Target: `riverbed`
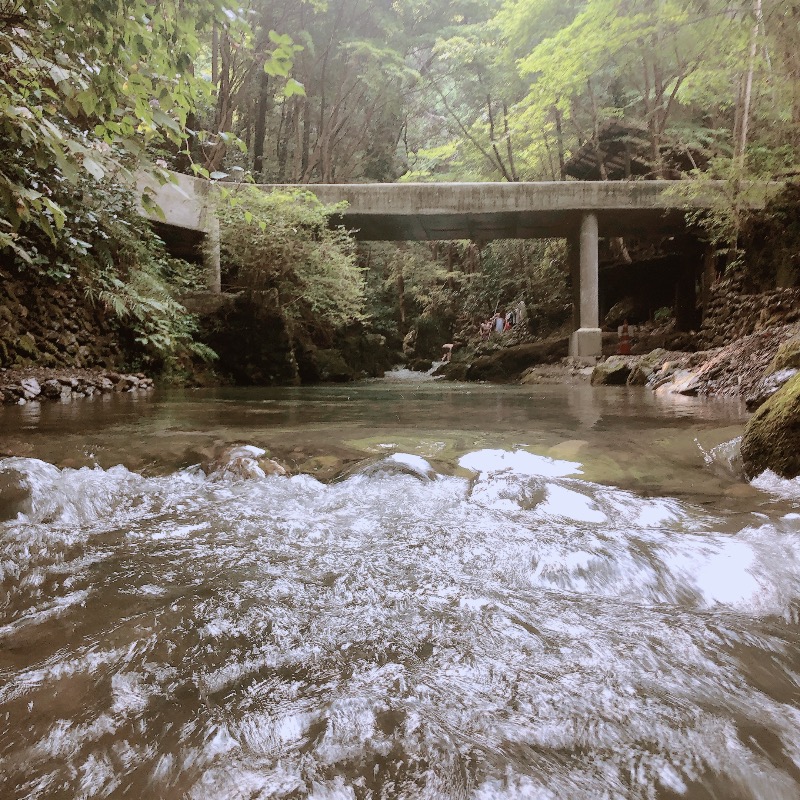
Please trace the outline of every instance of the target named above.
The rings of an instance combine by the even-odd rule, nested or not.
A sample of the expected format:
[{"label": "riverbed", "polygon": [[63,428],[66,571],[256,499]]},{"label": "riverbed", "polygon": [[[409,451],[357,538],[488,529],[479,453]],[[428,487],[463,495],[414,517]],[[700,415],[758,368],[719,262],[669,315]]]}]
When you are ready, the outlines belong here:
[{"label": "riverbed", "polygon": [[[388,380],[298,389],[224,389],[99,396],[75,403],[36,404],[0,409],[0,600],[0,797],[5,798],[588,798],[797,798],[800,794],[800,714],[798,703],[800,576],[800,483],[765,476],[748,485],[740,476],[735,447],[747,416],[741,406],[681,397],[658,398],[642,388],[459,385],[397,375]],[[261,448],[291,474],[262,476],[238,463]]]}]

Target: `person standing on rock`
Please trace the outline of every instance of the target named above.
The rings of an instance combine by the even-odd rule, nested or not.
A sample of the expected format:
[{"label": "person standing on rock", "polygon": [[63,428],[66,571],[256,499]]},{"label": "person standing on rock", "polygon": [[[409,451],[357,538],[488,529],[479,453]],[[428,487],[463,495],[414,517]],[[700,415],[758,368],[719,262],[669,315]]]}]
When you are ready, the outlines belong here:
[{"label": "person standing on rock", "polygon": [[505,326],[505,318],[502,313],[498,313],[495,317],[494,324],[494,329],[497,334],[502,334]]}]

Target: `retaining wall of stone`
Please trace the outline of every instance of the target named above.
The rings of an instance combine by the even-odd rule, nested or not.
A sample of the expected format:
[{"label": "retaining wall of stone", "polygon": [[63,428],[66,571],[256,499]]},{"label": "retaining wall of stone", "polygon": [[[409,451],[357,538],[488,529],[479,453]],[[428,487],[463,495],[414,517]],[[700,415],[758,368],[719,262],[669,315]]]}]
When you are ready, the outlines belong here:
[{"label": "retaining wall of stone", "polygon": [[737,281],[729,280],[715,285],[710,296],[700,333],[700,348],[707,348],[723,346],[735,339],[767,329],[800,321],[800,288],[777,289],[759,294],[740,294],[740,285]]},{"label": "retaining wall of stone", "polygon": [[84,368],[116,368],[124,361],[119,342],[119,333],[113,320],[113,314],[105,314],[101,304],[92,305],[88,302],[77,282],[58,283],[29,274],[17,275],[0,267],[0,367],[19,368],[34,366],[57,368],[69,367]]}]

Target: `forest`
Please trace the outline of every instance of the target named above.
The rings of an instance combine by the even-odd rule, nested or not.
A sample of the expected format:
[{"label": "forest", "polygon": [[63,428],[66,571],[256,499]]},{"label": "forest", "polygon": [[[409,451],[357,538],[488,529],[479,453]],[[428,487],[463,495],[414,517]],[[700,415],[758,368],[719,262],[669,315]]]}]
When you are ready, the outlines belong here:
[{"label": "forest", "polygon": [[235,6],[219,0],[92,0],[47,0],[34,4],[0,1],[0,244],[6,273],[72,285],[125,328],[142,364],[158,368],[184,357],[213,357],[182,297],[203,287],[202,269],[172,257],[137,212],[133,175],[144,165],[163,180],[169,168],[230,186],[221,214],[226,289],[271,292],[275,305],[319,347],[331,343],[334,330],[353,321],[387,337],[397,349],[408,332],[432,324],[438,338],[469,328],[499,305],[527,301],[540,325],[557,326],[569,313],[569,289],[562,242],[476,242],[359,246],[325,224],[335,209],[320,207],[310,196],[281,193],[244,208],[241,184],[424,181],[530,181],[686,178],[687,191],[713,177],[729,182],[728,200],[702,222],[705,237],[735,263],[742,226],[737,197],[753,180],[789,180],[797,170],[800,139],[800,4],[791,0],[471,0],[452,2],[336,0],[256,0]]}]

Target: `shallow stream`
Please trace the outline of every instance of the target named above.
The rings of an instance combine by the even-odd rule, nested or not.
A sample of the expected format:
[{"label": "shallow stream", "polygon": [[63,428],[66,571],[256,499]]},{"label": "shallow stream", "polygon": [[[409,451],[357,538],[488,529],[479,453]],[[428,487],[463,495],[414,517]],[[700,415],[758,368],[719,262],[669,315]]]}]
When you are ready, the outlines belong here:
[{"label": "shallow stream", "polygon": [[[800,484],[765,476],[750,486],[738,476],[734,444],[746,418],[739,405],[655,398],[645,390],[580,386],[474,386],[418,382],[401,375],[388,380],[331,388],[191,391],[135,397],[130,395],[0,409],[0,502],[0,798],[388,798],[705,798],[800,798]],[[230,445],[258,446],[302,473],[286,478],[231,469]]]}]

